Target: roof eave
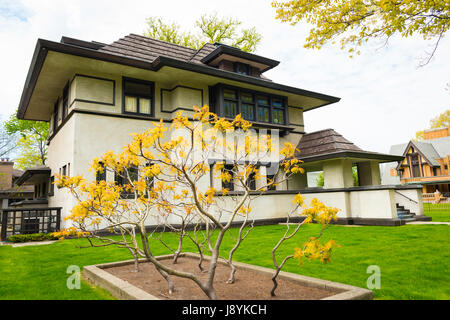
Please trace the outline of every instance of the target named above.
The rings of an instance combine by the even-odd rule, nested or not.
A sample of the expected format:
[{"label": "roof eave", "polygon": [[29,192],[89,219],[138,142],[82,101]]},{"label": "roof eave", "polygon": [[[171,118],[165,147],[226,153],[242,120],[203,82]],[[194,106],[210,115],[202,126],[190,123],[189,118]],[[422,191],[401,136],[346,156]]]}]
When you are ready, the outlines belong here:
[{"label": "roof eave", "polygon": [[351,158],[364,159],[377,160],[381,162],[388,162],[401,161],[405,157],[393,155],[377,153],[375,152],[369,152],[347,151],[338,151],[340,152],[335,152],[310,156],[302,157],[299,155],[296,156],[296,158],[306,163],[311,162],[341,158]]},{"label": "roof eave", "polygon": [[46,57],[48,51],[53,51],[68,54],[115,63],[153,71],[157,71],[165,66],[181,69],[245,83],[294,94],[301,95],[326,101],[327,102],[305,110],[305,112],[317,108],[340,101],[340,98],[297,88],[284,85],[269,81],[214,68],[209,66],[197,64],[192,62],[187,62],[172,58],[161,56],[151,62],[120,56],[91,49],[42,39],[38,39],[34,53],[25,83],[21,98],[17,115],[18,119],[23,119],[35,86]]}]

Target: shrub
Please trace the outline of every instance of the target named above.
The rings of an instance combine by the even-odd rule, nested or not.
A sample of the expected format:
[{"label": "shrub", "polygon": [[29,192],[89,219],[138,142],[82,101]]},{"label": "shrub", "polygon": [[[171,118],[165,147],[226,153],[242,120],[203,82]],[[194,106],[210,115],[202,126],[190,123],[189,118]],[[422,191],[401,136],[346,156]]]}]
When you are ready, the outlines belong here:
[{"label": "shrub", "polygon": [[9,241],[15,243],[21,243],[33,241],[55,240],[59,239],[51,234],[39,233],[34,233],[36,234],[23,234],[13,235],[8,238]]}]

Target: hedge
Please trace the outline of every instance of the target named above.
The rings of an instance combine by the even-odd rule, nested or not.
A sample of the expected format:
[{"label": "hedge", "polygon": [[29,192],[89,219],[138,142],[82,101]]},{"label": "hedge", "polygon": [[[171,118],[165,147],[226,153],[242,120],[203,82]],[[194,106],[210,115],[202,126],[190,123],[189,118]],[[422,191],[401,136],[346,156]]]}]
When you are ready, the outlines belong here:
[{"label": "hedge", "polygon": [[20,243],[32,241],[56,240],[59,238],[53,236],[49,233],[50,234],[40,233],[36,233],[34,234],[23,234],[13,235],[8,238],[9,241],[15,243]]}]

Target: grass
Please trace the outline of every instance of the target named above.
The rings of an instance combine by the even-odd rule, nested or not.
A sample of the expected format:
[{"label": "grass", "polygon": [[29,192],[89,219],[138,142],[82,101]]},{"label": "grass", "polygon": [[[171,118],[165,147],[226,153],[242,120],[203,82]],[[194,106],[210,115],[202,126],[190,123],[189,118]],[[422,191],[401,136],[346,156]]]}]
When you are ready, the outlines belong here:
[{"label": "grass", "polygon": [[450,222],[450,204],[448,203],[441,203],[437,204],[429,203],[424,203],[424,211],[425,215],[432,217],[432,221],[439,222]]},{"label": "grass", "polygon": [[[349,227],[333,225],[325,232],[324,241],[332,237],[341,247],[334,250],[332,262],[325,265],[315,261],[304,263],[300,268],[297,261],[291,260],[283,270],[366,288],[366,280],[370,275],[365,272],[370,265],[379,265],[381,272],[381,289],[373,291],[376,299],[450,299],[450,277],[449,268],[450,256],[449,227],[445,225],[407,225],[399,227]],[[91,248],[78,248],[87,245],[86,239],[72,239],[48,245],[20,247],[0,246],[0,299],[112,299],[111,295],[103,289],[92,287],[83,281],[80,290],[68,290],[66,286],[67,275],[66,270],[69,265],[81,266],[130,259],[127,250],[113,247]],[[235,260],[271,268],[271,249],[285,229],[283,225],[255,227],[235,255]],[[280,257],[289,254],[308,237],[319,233],[318,225],[308,225],[303,227],[300,233],[281,248]],[[233,245],[231,236],[226,236],[221,253],[223,256]],[[155,242],[153,251],[156,255],[168,253],[166,248]],[[176,245],[176,239],[171,233],[163,236],[168,243]],[[195,250],[190,244],[186,243],[186,250]],[[237,230],[232,230],[232,234],[236,234]]]}]

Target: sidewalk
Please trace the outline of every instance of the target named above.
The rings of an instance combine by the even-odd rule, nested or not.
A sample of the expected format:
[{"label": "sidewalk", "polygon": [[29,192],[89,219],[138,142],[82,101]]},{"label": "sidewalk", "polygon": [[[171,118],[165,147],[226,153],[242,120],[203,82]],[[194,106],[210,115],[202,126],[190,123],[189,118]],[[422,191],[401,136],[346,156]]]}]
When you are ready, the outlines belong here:
[{"label": "sidewalk", "polygon": [[441,222],[425,221],[413,221],[409,222],[406,222],[406,224],[418,224],[431,225],[431,224],[435,225],[437,224],[450,225],[450,222]]}]

